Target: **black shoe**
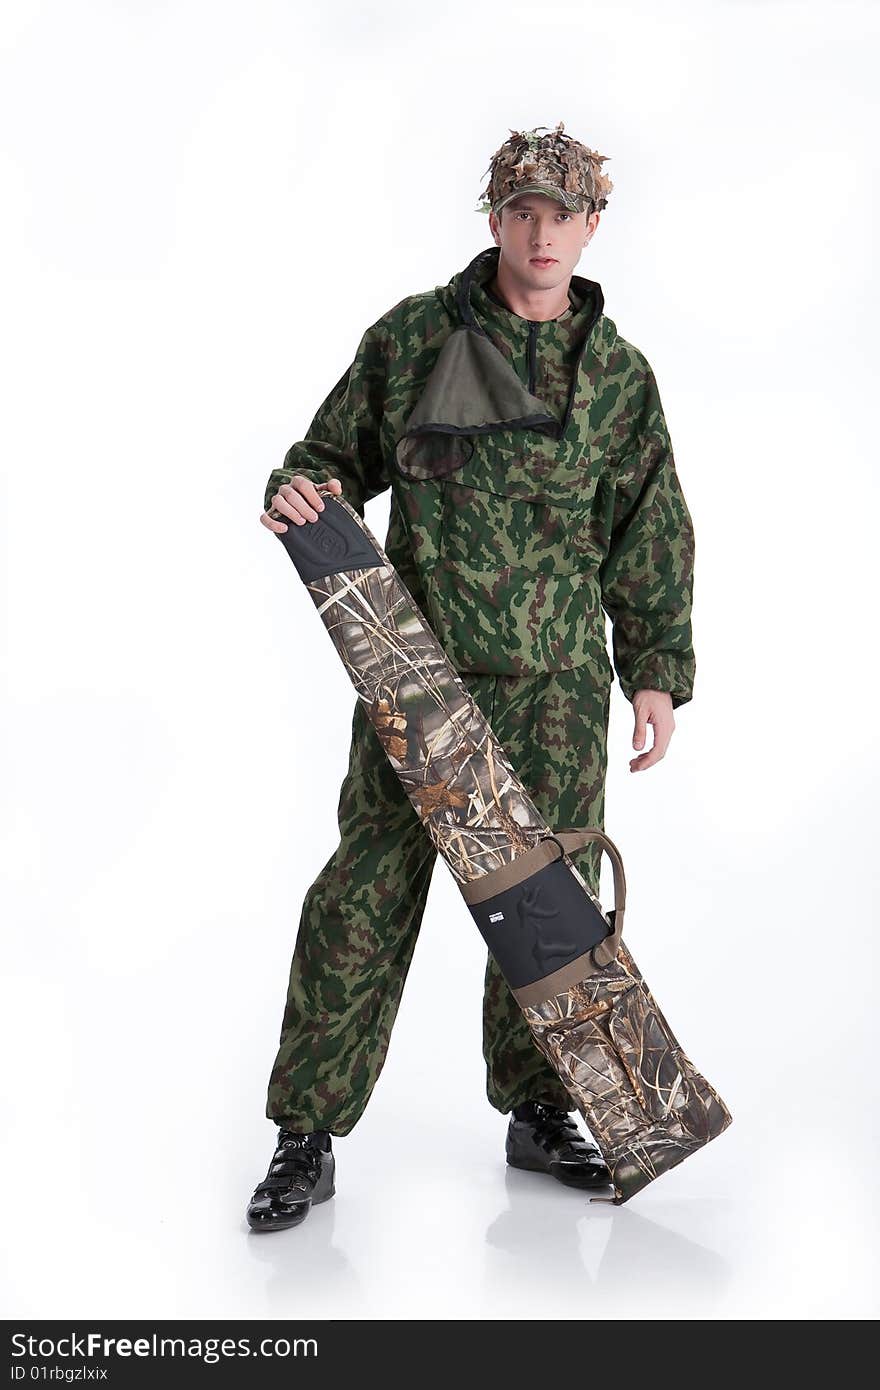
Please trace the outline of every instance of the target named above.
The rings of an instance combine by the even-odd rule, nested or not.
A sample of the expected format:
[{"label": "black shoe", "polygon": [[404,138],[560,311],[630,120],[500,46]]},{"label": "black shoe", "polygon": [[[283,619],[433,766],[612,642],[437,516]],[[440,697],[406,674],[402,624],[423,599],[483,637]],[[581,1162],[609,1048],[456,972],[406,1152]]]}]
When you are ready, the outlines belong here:
[{"label": "black shoe", "polygon": [[564,1184],[580,1188],[593,1188],[611,1185],[611,1176],[598,1148],[584,1138],[571,1115],[553,1106],[540,1102],[527,1102],[513,1107],[506,1142],[507,1163],[515,1168],[548,1173]]},{"label": "black shoe", "polygon": [[327,1130],[299,1133],[280,1127],[277,1146],[265,1180],[257,1185],[247,1209],[246,1216],[250,1228],[257,1231],[277,1230],[297,1225],[305,1219],[312,1205],[322,1202],[334,1195],[335,1159],[332,1152],[330,1134]]}]

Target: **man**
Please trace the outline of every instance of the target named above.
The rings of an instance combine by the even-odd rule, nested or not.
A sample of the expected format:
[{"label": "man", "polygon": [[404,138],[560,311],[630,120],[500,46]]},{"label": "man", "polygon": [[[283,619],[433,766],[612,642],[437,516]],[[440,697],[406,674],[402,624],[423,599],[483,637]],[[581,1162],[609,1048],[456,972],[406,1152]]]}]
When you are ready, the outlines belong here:
[{"label": "man", "polygon": [[[543,816],[551,826],[603,826],[611,668],[605,640],[605,615],[612,617],[614,669],[635,713],[634,749],[643,751],[649,723],[654,743],[630,762],[632,772],[652,766],[665,755],[674,729],[673,709],[691,698],[695,666],[690,625],[694,543],[654,376],[643,354],[617,334],[599,285],[572,272],[595,233],[611,187],[599,155],[564,134],[562,121],[551,133],[513,132],[492,158],[486,204],[493,243],[446,285],[402,300],[366,331],[351,365],[267,483],[261,523],[274,533],[318,519],[322,491],[345,497],[362,516],[366,500],[392,488],[386,551],[496,734]],[[291,968],[278,1052],[270,1076],[266,1113],[280,1128],[272,1163],[247,1208],[249,1225],[263,1231],[295,1225],[336,1190],[332,1138],[352,1131],[378,1078],[420,925],[436,853],[359,701],[354,710],[349,766],[339,797],[340,843],[306,893]],[[610,1180],[600,1154],[578,1131],[564,1084],[540,1054],[495,960],[487,958],[482,1026],[489,1102],[509,1118],[507,1162],[586,1189]],[[598,894],[600,849],[592,843],[579,853],[578,867]],[[474,326],[463,357],[440,350],[463,321]]]}]

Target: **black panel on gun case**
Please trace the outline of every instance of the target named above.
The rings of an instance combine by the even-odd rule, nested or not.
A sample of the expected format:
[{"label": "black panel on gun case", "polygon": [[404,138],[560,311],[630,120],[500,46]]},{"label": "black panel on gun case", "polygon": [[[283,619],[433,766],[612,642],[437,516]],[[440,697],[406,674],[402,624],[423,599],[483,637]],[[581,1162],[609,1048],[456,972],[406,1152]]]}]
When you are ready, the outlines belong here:
[{"label": "black panel on gun case", "polygon": [[608,921],[585,892],[564,862],[558,861],[543,867],[520,883],[481,902],[468,905],[472,916],[510,986],[517,989],[533,983],[560,969],[604,940],[612,930]]},{"label": "black panel on gun case", "polygon": [[333,497],[324,497],[325,507],[316,522],[307,521],[300,525],[287,519],[287,532],[277,534],[305,583],[334,573],[378,566],[383,563],[382,558],[369,542],[356,522]]}]

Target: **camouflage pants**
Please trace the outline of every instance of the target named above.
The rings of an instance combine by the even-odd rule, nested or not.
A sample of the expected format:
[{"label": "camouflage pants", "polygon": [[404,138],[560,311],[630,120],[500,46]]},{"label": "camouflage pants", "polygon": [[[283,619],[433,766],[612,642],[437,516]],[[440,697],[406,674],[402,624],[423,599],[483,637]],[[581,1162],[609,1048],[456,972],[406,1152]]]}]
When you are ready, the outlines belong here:
[{"label": "camouflage pants", "polygon": [[[291,966],[279,1048],[270,1076],[266,1115],[297,1130],[328,1129],[334,1135],[347,1135],[362,1114],[382,1067],[418,933],[437,854],[359,702],[354,711],[349,767],[341,788],[338,811],[340,842],[305,895]],[[533,800],[551,828],[603,826],[610,687],[589,663],[572,670],[527,677],[462,674],[462,678],[495,732]],[[536,1047],[521,1012],[493,958],[488,955],[483,1002],[483,1043],[489,1102],[504,1114],[522,1100],[538,1098],[571,1110],[569,1094]],[[601,851],[592,843],[576,854],[575,863],[597,894]],[[476,931],[463,902],[454,930]]]}]

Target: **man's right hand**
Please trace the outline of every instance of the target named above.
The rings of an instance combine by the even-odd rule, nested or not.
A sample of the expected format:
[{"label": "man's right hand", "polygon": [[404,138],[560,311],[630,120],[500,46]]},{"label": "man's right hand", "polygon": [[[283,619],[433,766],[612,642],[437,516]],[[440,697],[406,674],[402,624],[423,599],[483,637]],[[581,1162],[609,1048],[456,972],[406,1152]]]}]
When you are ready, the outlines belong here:
[{"label": "man's right hand", "polygon": [[341,481],[333,477],[317,485],[301,475],[295,475],[289,484],[284,484],[272,498],[269,512],[264,511],[259,518],[263,525],[277,534],[283,534],[288,528],[287,523],[274,519],[270,511],[288,517],[297,525],[303,525],[307,521],[316,521],[324,505],[321,499],[320,490],[325,490],[335,497],[342,493]]}]

